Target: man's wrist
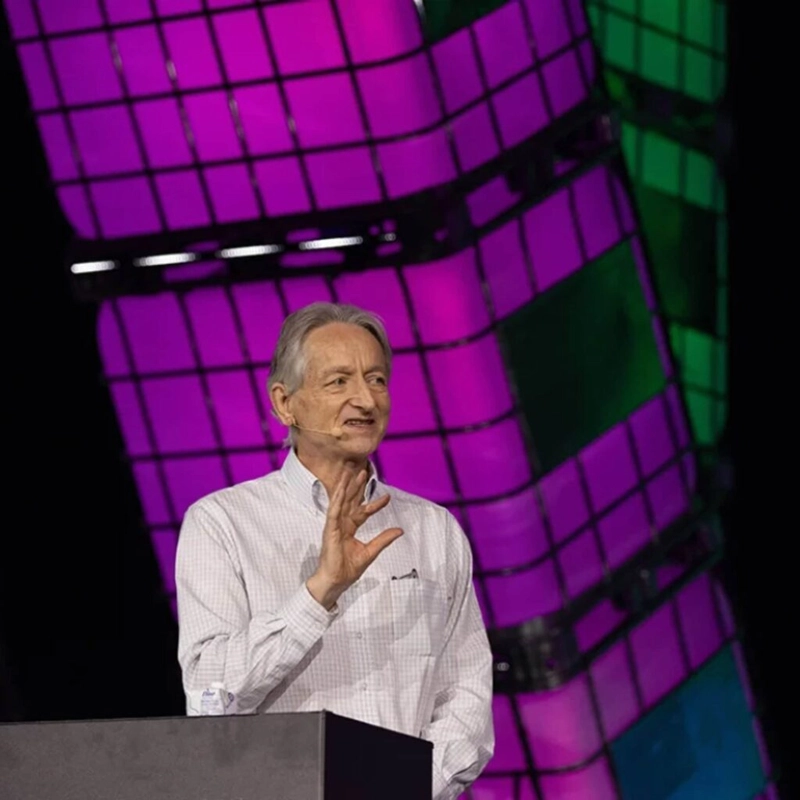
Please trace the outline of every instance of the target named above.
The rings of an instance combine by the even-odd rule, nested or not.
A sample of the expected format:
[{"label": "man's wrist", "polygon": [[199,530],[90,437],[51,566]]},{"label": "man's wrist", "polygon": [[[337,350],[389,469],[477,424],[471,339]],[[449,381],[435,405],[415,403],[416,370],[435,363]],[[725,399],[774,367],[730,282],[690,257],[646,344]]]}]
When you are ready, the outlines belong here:
[{"label": "man's wrist", "polygon": [[313,598],[329,612],[333,609],[344,590],[335,586],[332,582],[316,572],[306,581],[306,587]]}]

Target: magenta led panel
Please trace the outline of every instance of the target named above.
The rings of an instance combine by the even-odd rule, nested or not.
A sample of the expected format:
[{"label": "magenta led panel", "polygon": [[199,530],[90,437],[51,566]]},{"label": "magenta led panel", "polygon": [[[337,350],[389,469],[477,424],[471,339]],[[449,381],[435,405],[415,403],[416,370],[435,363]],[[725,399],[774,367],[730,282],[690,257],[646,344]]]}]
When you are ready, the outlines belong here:
[{"label": "magenta led panel", "polygon": [[[734,637],[734,624],[724,591],[707,572],[685,585],[674,597],[597,658],[587,671],[555,690],[510,696],[495,695],[494,714],[497,736],[495,755],[468,795],[473,800],[620,800],[621,796],[608,746],[700,669]],[[680,577],[680,570],[670,566],[659,571],[659,583],[665,587]],[[738,644],[732,644],[739,665],[738,677],[747,693],[749,684]],[[770,774],[769,760],[762,744],[760,751],[764,774]],[[762,740],[758,723],[753,715],[753,734],[760,745]],[[608,618],[615,613],[608,608],[605,613]],[[751,714],[756,712],[749,695]]]},{"label": "magenta led panel", "polygon": [[564,0],[512,1],[436,44],[426,44],[415,0],[303,0],[281,3],[237,1],[95,0],[67,3],[56,0],[4,0],[39,129],[62,208],[81,239],[112,239],[383,202],[451,182],[521,143],[586,100],[596,79],[588,27],[581,4]]},{"label": "magenta led panel", "polygon": [[[634,234],[630,214],[577,214],[574,209],[602,209],[624,190],[608,168],[598,165],[578,180],[486,234],[475,246],[435,262],[326,276],[290,271],[284,279],[112,300],[102,306],[98,331],[105,370],[168,593],[173,593],[174,554],[180,522],[188,505],[210,491],[269,472],[280,464],[285,431],[269,413],[265,388],[271,354],[284,315],[313,301],[330,300],[364,304],[384,317],[396,355],[392,385],[394,410],[387,437],[376,458],[384,480],[451,507],[470,536],[475,553],[477,581],[486,618],[493,627],[512,626],[556,610],[597,583],[648,544],[687,510],[694,487],[694,462],[688,454],[689,435],[676,390],[670,385],[547,475],[535,475],[496,331],[497,323]],[[493,216],[503,205],[491,182],[472,197],[472,208]],[[469,376],[469,391],[452,390]],[[548,225],[535,225],[545,209]],[[551,253],[551,258],[531,258],[532,253]]]}]

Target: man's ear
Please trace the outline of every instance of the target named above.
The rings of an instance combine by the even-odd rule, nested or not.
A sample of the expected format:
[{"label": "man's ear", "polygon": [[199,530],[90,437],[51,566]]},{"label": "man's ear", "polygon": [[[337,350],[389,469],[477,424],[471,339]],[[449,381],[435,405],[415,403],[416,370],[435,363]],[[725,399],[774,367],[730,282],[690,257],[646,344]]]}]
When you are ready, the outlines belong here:
[{"label": "man's ear", "polygon": [[269,391],[270,399],[274,414],[285,427],[292,427],[295,423],[294,415],[290,412],[290,396],[284,384],[280,383],[275,383]]}]

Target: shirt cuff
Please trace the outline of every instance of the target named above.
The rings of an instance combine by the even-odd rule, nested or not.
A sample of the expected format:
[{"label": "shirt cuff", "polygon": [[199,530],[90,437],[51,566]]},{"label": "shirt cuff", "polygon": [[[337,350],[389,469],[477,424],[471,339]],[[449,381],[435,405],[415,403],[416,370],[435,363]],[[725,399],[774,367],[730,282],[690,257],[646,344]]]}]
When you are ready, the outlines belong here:
[{"label": "shirt cuff", "polygon": [[287,628],[293,637],[300,642],[307,648],[311,647],[324,633],[338,614],[338,607],[328,611],[314,599],[304,584],[290,599],[285,605],[282,610],[281,616],[285,619]]}]

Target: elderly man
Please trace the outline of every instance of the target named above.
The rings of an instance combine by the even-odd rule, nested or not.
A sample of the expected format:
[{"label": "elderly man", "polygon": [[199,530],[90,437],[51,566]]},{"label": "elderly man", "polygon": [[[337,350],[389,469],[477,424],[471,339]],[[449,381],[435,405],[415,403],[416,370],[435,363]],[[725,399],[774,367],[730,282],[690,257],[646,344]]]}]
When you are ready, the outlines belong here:
[{"label": "elderly man", "polygon": [[177,586],[180,626],[179,656],[187,695],[219,683],[235,697],[238,713],[314,711],[324,709],[431,741],[434,746],[433,795],[440,800],[455,798],[477,778],[493,752],[491,654],[471,582],[472,560],[469,545],[456,520],[444,507],[382,484],[369,460],[385,434],[390,409],[389,386],[391,353],[384,327],[374,315],[352,306],[316,303],[289,316],[282,325],[268,386],[274,413],[290,430],[291,449],[280,471],[211,494],[191,506],[185,516],[177,554]]}]

